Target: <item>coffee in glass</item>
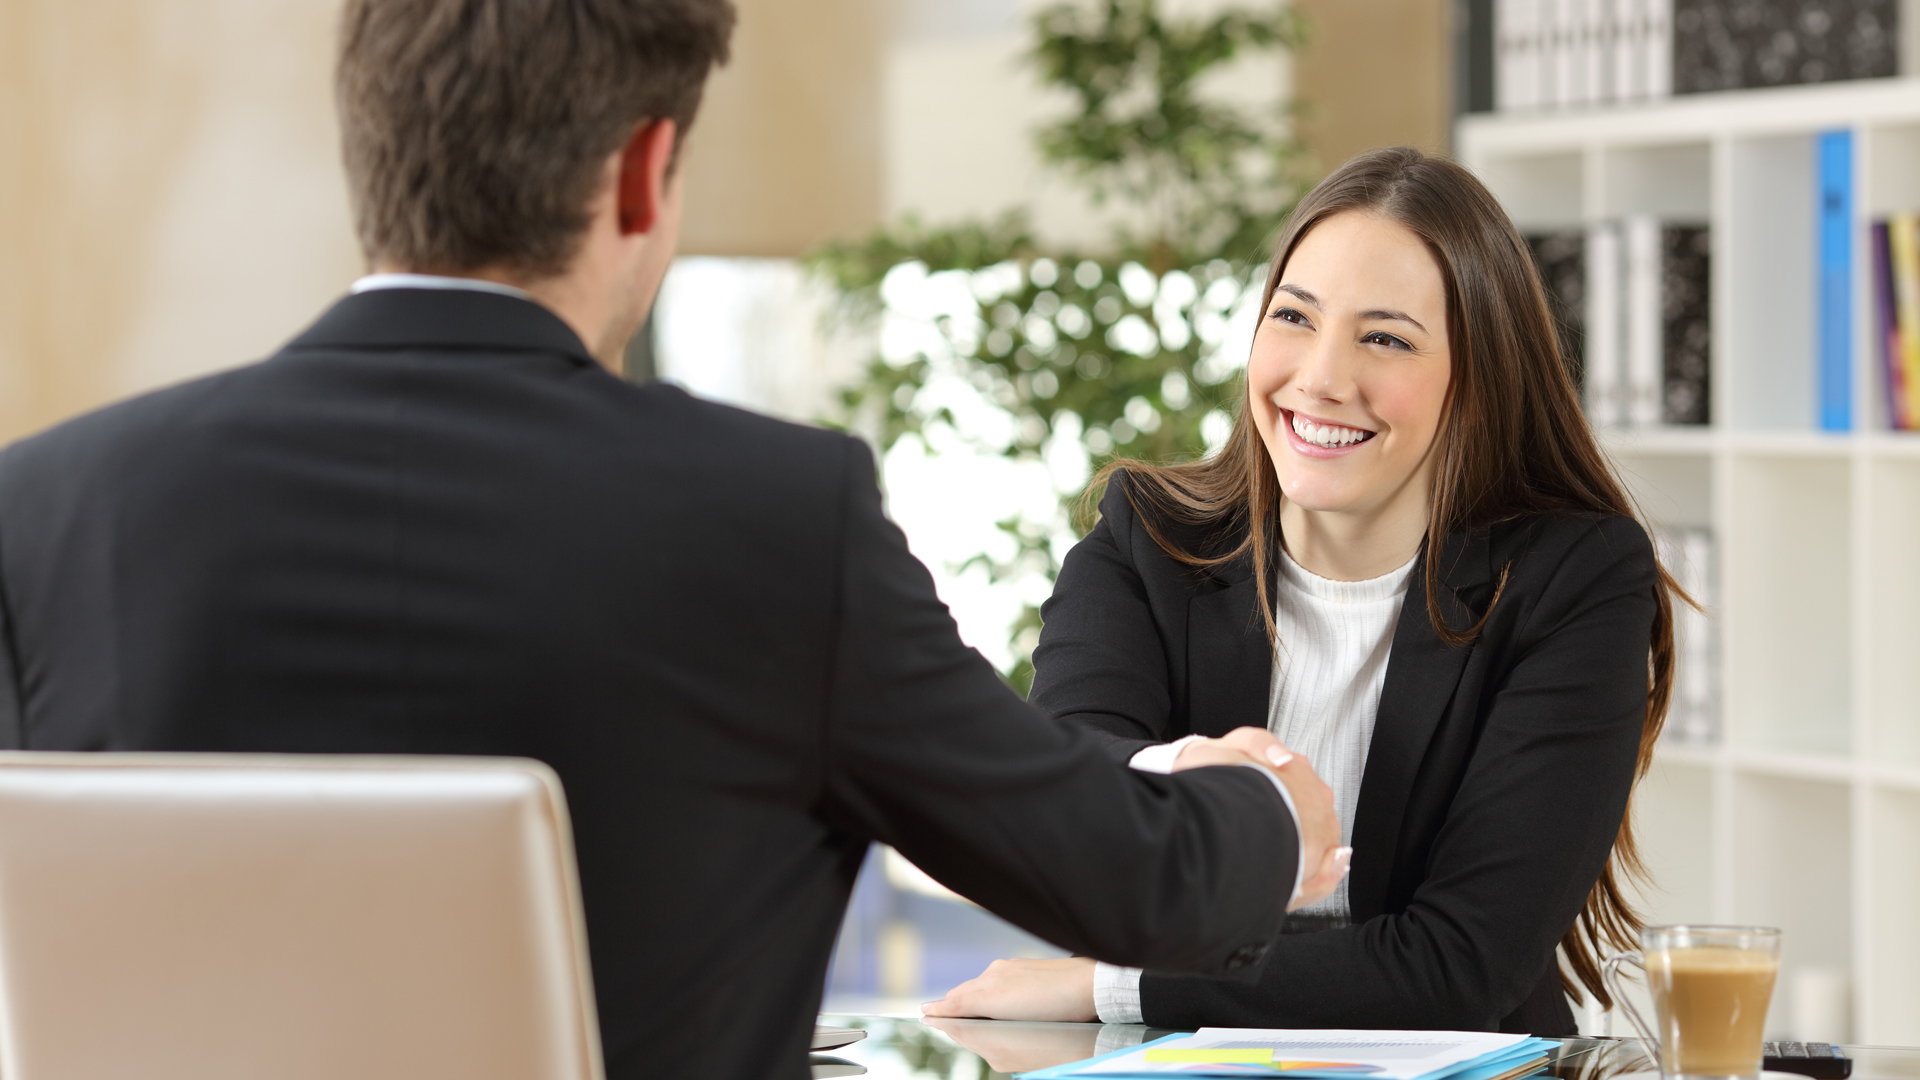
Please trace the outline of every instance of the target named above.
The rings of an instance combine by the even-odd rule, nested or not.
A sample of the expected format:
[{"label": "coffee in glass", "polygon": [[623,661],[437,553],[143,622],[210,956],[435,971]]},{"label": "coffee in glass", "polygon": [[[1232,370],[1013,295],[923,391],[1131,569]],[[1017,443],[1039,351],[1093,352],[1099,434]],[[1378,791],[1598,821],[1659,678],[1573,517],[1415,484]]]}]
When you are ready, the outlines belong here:
[{"label": "coffee in glass", "polygon": [[[1757,1077],[1761,1071],[1765,1020],[1779,965],[1780,931],[1771,928],[1726,926],[1667,926],[1644,928],[1640,953],[1621,953],[1609,959],[1603,967],[1610,990],[1656,1055],[1664,1076],[1692,1078]],[[1630,963],[1643,968],[1653,1002],[1657,1035],[1621,993],[1620,967]]]}]

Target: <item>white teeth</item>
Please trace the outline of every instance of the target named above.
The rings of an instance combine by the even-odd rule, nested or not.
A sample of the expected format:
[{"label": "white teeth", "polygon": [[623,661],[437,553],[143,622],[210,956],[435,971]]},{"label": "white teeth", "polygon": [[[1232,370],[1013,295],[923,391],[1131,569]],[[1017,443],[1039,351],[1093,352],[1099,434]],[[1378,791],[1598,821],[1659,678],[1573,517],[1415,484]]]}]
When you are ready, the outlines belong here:
[{"label": "white teeth", "polygon": [[1330,448],[1348,445],[1364,440],[1375,433],[1369,431],[1334,425],[1319,425],[1296,414],[1292,418],[1293,431],[1302,439],[1319,446]]}]

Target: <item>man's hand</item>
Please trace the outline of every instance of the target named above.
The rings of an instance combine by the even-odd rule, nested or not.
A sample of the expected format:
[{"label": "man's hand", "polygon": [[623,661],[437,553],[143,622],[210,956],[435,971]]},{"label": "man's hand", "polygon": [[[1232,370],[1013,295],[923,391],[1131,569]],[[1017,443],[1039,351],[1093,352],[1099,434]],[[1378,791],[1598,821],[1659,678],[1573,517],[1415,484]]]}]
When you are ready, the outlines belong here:
[{"label": "man's hand", "polygon": [[1308,873],[1288,908],[1289,912],[1329,896],[1348,870],[1353,849],[1340,846],[1340,828],[1331,790],[1313,771],[1306,757],[1293,753],[1266,729],[1248,726],[1236,729],[1224,737],[1203,739],[1185,745],[1172,767],[1175,772],[1198,767],[1252,763],[1267,768],[1280,778],[1291,796],[1298,819],[1299,839]]},{"label": "man's hand", "polygon": [[950,990],[942,1000],[923,1004],[922,1013],[931,1017],[976,1017],[1005,1020],[1093,1022],[1097,1020],[1093,991],[1096,961],[1078,956],[1070,959],[1006,959],[993,961],[982,975]]}]

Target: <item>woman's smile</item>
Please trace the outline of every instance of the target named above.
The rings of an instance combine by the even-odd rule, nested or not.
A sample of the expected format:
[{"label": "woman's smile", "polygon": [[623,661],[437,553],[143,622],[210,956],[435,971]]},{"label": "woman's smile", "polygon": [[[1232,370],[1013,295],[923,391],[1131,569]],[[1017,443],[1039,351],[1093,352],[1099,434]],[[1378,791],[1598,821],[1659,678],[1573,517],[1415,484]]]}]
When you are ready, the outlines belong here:
[{"label": "woman's smile", "polygon": [[1368,429],[1311,416],[1281,407],[1276,404],[1283,418],[1283,426],[1288,434],[1288,443],[1295,452],[1317,459],[1330,459],[1347,455],[1374,438],[1377,432]]}]

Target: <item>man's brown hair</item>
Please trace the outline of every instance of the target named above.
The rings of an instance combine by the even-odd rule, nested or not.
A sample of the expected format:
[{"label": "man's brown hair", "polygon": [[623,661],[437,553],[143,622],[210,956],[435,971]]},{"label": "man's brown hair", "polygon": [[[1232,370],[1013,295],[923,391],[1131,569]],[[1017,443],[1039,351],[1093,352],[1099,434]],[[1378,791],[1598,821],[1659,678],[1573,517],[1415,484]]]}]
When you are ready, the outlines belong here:
[{"label": "man's brown hair", "polygon": [[645,122],[671,118],[683,134],[693,119],[710,69],[726,61],[735,15],[730,0],[347,0],[336,83],[346,169],[358,236],[368,261],[424,272],[461,272],[498,264],[535,277],[561,273],[577,249],[606,160]]}]

